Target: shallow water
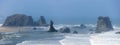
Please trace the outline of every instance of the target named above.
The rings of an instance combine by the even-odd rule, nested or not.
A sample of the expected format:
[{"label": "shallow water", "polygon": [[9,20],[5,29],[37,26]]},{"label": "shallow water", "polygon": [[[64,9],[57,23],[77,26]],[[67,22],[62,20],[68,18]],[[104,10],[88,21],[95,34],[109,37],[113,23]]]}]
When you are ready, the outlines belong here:
[{"label": "shallow water", "polygon": [[[37,30],[20,31],[11,33],[4,33],[4,39],[0,40],[1,44],[0,42],[0,45],[114,45],[112,44],[117,45],[119,45],[120,43],[120,34],[116,34],[114,33],[120,31],[120,28],[118,27],[114,29],[116,30],[112,31],[106,32],[98,34],[94,33],[95,34],[89,34],[90,31],[87,29],[96,28],[94,27],[89,27],[91,28],[81,29],[78,28],[74,29],[76,28],[71,28],[72,31],[76,30],[77,31],[80,33],[76,34],[71,33],[73,32],[69,33],[63,33],[57,32],[53,33],[49,32],[45,32],[47,31],[47,28],[41,28]],[[63,26],[57,26],[59,25],[55,26],[58,30],[60,27],[65,27]],[[71,27],[73,26],[68,26]]]}]

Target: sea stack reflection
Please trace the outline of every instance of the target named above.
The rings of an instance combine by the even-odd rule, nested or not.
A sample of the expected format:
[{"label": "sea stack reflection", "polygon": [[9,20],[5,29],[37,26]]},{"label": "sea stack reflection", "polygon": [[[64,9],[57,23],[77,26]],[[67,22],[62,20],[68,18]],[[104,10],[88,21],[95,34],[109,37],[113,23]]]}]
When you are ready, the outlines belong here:
[{"label": "sea stack reflection", "polygon": [[15,15],[8,16],[5,21],[3,25],[5,27],[12,27],[10,26],[15,27],[29,26],[48,26],[48,24],[47,24],[45,19],[44,16],[40,16],[40,19],[37,21],[33,21],[35,20],[31,17],[33,16],[28,16],[24,14],[13,14]]}]

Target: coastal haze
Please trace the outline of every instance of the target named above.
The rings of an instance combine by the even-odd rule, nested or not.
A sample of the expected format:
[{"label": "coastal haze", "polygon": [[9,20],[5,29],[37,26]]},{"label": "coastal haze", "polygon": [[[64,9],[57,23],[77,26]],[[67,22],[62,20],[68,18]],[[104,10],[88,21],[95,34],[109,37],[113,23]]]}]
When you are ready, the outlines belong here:
[{"label": "coastal haze", "polygon": [[33,17],[35,20],[40,17],[37,16],[43,16],[41,15],[45,16],[48,21],[52,19],[55,20],[56,24],[78,24],[82,23],[87,24],[85,23],[90,24],[96,24],[96,20],[97,22],[96,18],[99,16],[109,16],[111,19],[113,24],[118,24],[120,23],[119,18],[120,20],[119,16],[120,18],[120,8],[119,10],[120,6],[119,3],[120,1],[118,0],[33,0],[35,1],[29,0],[1,0],[0,3],[0,23],[2,23],[3,24],[7,16],[9,16],[15,14],[24,14],[33,16]]},{"label": "coastal haze", "polygon": [[120,23],[119,19],[120,15],[120,5],[119,0],[33,0],[0,0],[0,45],[114,45],[119,45],[120,39]]}]

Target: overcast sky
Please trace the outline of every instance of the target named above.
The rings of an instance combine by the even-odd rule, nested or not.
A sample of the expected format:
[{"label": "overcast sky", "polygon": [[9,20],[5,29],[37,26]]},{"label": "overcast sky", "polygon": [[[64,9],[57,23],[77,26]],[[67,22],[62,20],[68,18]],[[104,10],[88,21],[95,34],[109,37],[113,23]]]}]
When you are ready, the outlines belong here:
[{"label": "overcast sky", "polygon": [[41,15],[45,16],[48,21],[52,19],[53,21],[54,19],[55,23],[60,24],[82,24],[80,23],[87,24],[85,23],[90,24],[95,24],[98,16],[109,16],[111,19],[112,23],[117,24],[119,24],[120,22],[120,0],[0,0],[0,23],[3,23],[6,17],[10,15],[17,14],[15,13],[20,14],[24,14],[34,16],[32,17],[36,19],[40,17],[38,16],[43,16]]}]

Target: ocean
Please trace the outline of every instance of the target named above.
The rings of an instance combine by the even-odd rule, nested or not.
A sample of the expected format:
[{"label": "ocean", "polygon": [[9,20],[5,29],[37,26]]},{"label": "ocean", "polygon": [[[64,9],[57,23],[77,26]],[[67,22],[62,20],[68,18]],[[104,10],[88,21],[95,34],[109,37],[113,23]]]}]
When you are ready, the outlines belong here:
[{"label": "ocean", "polygon": [[[115,34],[115,33],[120,31],[120,26],[116,25],[113,25],[114,29],[115,30],[101,33],[95,33],[94,32],[95,31],[89,31],[89,29],[91,29],[95,30],[96,26],[95,24],[86,24],[87,28],[83,29],[78,28],[74,28],[75,26],[79,26],[79,24],[75,25],[70,25],[60,24],[58,25],[54,25],[57,30],[59,31],[60,28],[65,27],[69,27],[71,31],[71,33],[67,33],[53,32],[47,32],[49,27],[37,27],[40,29],[35,30],[29,29],[31,30],[23,31],[18,31],[20,30],[13,32],[2,32],[3,36],[3,39],[0,40],[0,45],[119,45],[120,43],[120,34]],[[77,34],[73,34],[73,31],[77,31],[79,33]],[[90,32],[92,32],[94,33],[92,33]]]}]

